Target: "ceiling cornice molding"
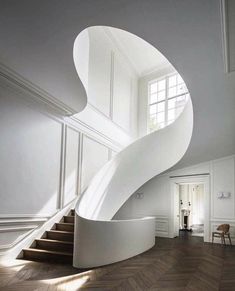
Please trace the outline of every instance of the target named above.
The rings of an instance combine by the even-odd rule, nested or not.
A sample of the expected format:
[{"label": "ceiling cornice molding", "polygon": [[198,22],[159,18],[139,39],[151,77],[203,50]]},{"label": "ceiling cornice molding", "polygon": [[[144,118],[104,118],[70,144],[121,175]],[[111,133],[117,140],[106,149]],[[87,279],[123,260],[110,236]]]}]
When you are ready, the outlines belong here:
[{"label": "ceiling cornice molding", "polygon": [[80,120],[75,116],[77,113],[55,98],[37,86],[33,84],[8,67],[1,63],[0,64],[0,86],[6,86],[20,93],[24,99],[35,104],[40,107],[43,112],[49,112],[51,117],[55,118],[58,117],[60,122],[63,120],[66,124],[72,126],[77,130],[87,135],[92,136],[105,145],[112,149],[119,151],[124,147],[116,141],[110,138],[106,135],[85,123]]},{"label": "ceiling cornice molding", "polygon": [[0,79],[2,79],[6,82],[27,94],[28,95],[35,100],[38,101],[42,102],[47,106],[54,109],[58,114],[65,116],[69,116],[74,114],[77,113],[77,112],[57,99],[41,88],[31,82],[27,80],[22,76],[1,62],[0,63]]}]

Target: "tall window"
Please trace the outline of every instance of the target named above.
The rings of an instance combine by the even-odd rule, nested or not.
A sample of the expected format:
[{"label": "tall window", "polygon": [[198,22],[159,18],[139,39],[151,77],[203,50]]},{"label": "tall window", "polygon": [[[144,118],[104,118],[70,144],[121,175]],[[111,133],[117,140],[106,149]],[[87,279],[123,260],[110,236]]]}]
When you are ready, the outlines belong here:
[{"label": "tall window", "polygon": [[179,74],[175,72],[175,74],[168,76],[162,78],[155,81],[151,81],[149,84],[149,111],[148,128],[150,132],[160,129],[174,122],[179,115],[182,111],[188,99],[189,95],[188,90],[183,80]]}]

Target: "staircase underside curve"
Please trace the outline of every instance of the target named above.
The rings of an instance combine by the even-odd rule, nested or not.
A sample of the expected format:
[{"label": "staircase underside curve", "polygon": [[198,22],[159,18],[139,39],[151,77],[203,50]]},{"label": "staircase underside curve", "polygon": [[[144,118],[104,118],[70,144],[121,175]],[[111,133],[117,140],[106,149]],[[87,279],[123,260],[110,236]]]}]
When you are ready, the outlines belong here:
[{"label": "staircase underside curve", "polygon": [[92,180],[89,186],[78,202],[75,209],[75,225],[74,266],[80,268],[89,268],[108,264],[123,260],[136,255],[147,250],[153,246],[155,242],[155,219],[152,217],[130,220],[112,220],[113,217],[120,208],[135,191],[150,179],[172,167],[183,157],[189,145],[191,139],[193,128],[193,112],[191,100],[189,100],[183,112],[177,120],[172,124],[161,130],[152,133],[143,137],[130,145],[118,154],[103,167]]}]

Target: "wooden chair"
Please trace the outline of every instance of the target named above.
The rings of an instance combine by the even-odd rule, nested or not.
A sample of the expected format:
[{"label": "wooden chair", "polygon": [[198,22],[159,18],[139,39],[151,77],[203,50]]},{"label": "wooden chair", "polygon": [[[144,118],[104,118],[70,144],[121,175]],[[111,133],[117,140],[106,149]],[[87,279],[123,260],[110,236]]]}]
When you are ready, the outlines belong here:
[{"label": "wooden chair", "polygon": [[221,238],[221,244],[222,244],[226,245],[225,238],[227,237],[229,240],[231,246],[232,244],[230,234],[229,232],[230,226],[229,224],[222,224],[217,227],[217,231],[213,232],[212,233],[212,244],[214,241],[214,237],[218,237]]}]

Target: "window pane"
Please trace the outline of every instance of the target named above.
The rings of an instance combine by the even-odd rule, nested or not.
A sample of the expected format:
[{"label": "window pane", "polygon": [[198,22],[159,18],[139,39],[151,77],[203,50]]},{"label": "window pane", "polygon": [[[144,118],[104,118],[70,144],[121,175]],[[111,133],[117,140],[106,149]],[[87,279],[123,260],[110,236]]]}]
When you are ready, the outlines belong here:
[{"label": "window pane", "polygon": [[172,109],[168,110],[168,120],[174,120],[175,118],[175,109]]},{"label": "window pane", "polygon": [[157,120],[157,119],[156,115],[151,115],[150,118],[150,126],[152,124],[156,124]]},{"label": "window pane", "polygon": [[156,114],[157,108],[157,106],[155,105],[151,105],[149,111],[150,109],[150,115],[155,114]]},{"label": "window pane", "polygon": [[158,101],[161,101],[165,99],[165,92],[167,91],[164,90],[159,92],[158,93]]},{"label": "window pane", "polygon": [[177,95],[176,92],[176,87],[171,87],[173,88],[169,88],[169,97],[172,97]]},{"label": "window pane", "polygon": [[174,99],[170,99],[168,102],[168,109],[171,109],[176,107],[176,98],[172,98]]},{"label": "window pane", "polygon": [[170,77],[169,78],[169,87],[176,86],[177,75],[175,75]]},{"label": "window pane", "polygon": [[157,82],[153,83],[150,85],[150,92],[151,94],[157,92]]},{"label": "window pane", "polygon": [[165,120],[165,112],[160,112],[162,113],[159,113],[155,116],[157,116],[157,122],[160,123],[164,122]]},{"label": "window pane", "polygon": [[157,102],[157,93],[153,94],[151,94],[150,97],[150,102],[151,104]]},{"label": "window pane", "polygon": [[158,91],[166,90],[165,89],[166,80],[164,79],[160,81],[158,81]]},{"label": "window pane", "polygon": [[161,102],[157,104],[157,112],[160,112],[165,110],[165,102]]}]

